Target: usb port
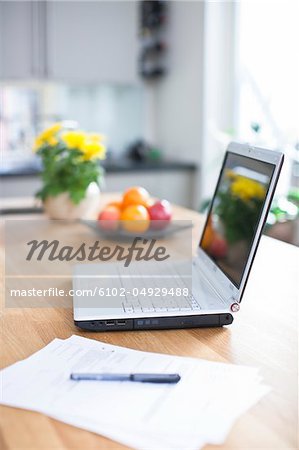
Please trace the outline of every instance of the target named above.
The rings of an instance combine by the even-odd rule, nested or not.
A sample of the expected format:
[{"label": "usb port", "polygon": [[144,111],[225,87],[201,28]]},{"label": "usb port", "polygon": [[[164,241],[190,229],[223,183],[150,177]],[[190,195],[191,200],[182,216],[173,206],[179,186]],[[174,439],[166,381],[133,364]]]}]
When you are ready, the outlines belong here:
[{"label": "usb port", "polygon": [[126,325],[126,320],[117,320],[116,323],[117,325],[124,326]]},{"label": "usb port", "polygon": [[105,323],[106,326],[111,326],[115,325],[115,321],[113,320],[109,320],[105,321]]}]

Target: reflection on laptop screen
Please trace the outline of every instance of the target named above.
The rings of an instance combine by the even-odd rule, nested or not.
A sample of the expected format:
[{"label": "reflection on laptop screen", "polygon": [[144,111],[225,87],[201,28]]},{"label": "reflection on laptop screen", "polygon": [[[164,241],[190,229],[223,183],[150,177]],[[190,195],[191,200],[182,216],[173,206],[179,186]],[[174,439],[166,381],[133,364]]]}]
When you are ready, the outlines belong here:
[{"label": "reflection on laptop screen", "polygon": [[199,245],[237,287],[239,287],[254,238],[269,186],[275,167],[274,165],[251,158],[228,152],[225,160],[208,216],[204,231]]}]

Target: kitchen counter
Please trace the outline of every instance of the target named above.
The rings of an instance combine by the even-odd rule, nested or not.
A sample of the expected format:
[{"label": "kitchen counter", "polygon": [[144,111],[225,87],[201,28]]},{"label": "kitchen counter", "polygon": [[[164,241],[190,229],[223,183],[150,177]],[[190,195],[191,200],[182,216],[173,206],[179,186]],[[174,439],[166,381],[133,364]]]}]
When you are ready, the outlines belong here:
[{"label": "kitchen counter", "polygon": [[[109,159],[100,163],[107,173],[141,172],[156,171],[165,171],[188,170],[195,171],[197,168],[196,164],[189,162],[170,160],[151,161],[139,162],[124,158],[122,159]],[[37,175],[41,172],[41,168],[38,163],[33,162],[32,164],[27,164],[21,167],[9,168],[0,169],[0,177],[28,177]]]},{"label": "kitchen counter", "polygon": [[[101,187],[101,191],[122,192],[130,186],[142,186],[148,190],[152,196],[159,198],[165,198],[174,203],[179,203],[186,207],[198,207],[197,199],[195,195],[197,183],[197,176],[198,172],[196,164],[188,162],[169,160],[142,162],[138,162],[123,158],[121,159],[109,159],[101,163],[105,170],[104,182]],[[0,170],[1,194],[2,198],[31,197],[41,188],[41,180],[40,176],[41,168],[37,162],[32,163],[26,165],[12,168],[8,168]]]}]

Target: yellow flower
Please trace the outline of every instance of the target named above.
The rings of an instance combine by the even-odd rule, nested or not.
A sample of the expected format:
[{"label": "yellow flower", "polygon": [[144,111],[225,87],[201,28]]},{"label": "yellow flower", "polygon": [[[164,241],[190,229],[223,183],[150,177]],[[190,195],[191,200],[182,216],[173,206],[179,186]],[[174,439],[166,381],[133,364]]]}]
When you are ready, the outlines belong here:
[{"label": "yellow flower", "polygon": [[[60,138],[66,145],[70,149],[77,149],[81,151],[83,155],[82,156],[84,160],[99,159],[104,159],[106,155],[106,148],[103,142],[106,136],[96,133],[86,133],[80,130],[71,130],[60,133]],[[38,150],[42,145],[46,144],[50,146],[55,146],[58,142],[57,133],[61,130],[62,126],[60,123],[56,123],[41,133],[35,140],[34,149]]]},{"label": "yellow flower", "polygon": [[237,176],[237,175],[234,171],[230,169],[226,169],[225,171],[225,175],[227,178],[232,180],[236,178]]},{"label": "yellow flower", "polygon": [[81,150],[83,153],[83,157],[85,160],[96,159],[105,159],[106,155],[106,147],[100,142],[98,140],[87,138],[81,148]]},{"label": "yellow flower", "polygon": [[66,144],[69,148],[76,148],[81,150],[84,145],[84,143],[86,139],[86,135],[87,134],[82,131],[66,131],[68,132],[64,132],[61,136],[62,139]]},{"label": "yellow flower", "polygon": [[52,136],[48,138],[48,144],[52,146],[54,146],[58,144],[58,139],[54,136]]},{"label": "yellow flower", "polygon": [[242,176],[238,176],[235,180],[231,185],[231,192],[237,197],[244,201],[247,201],[253,198],[257,198],[260,199],[264,198],[265,194],[265,189],[262,184],[258,182]]},{"label": "yellow flower", "polygon": [[39,148],[40,147],[43,145],[44,141],[42,140],[40,136],[38,136],[37,138],[36,136],[33,147],[33,151],[37,151]]},{"label": "yellow flower", "polygon": [[56,123],[55,123],[51,126],[44,130],[40,135],[41,138],[47,139],[58,133],[58,131],[60,131],[62,127],[62,124],[58,122]]},{"label": "yellow flower", "polygon": [[46,144],[51,146],[55,146],[58,142],[56,135],[61,129],[62,127],[61,123],[55,123],[50,127],[46,129],[42,132],[36,137],[33,149],[36,151],[37,150],[43,145]]}]

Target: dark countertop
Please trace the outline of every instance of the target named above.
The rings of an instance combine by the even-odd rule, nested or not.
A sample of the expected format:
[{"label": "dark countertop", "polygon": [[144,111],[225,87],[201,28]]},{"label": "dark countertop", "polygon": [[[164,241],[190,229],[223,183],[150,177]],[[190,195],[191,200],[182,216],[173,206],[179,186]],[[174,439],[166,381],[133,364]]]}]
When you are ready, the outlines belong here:
[{"label": "dark countertop", "polygon": [[[197,169],[196,163],[171,160],[169,160],[138,162],[127,159],[121,159],[117,160],[106,160],[101,164],[107,173],[116,173],[137,172],[160,171],[165,171],[188,170],[193,171]],[[21,166],[14,168],[0,169],[0,177],[9,177],[24,176],[26,177],[38,175],[41,171],[40,167],[36,162],[22,167]]]},{"label": "dark countertop", "polygon": [[169,160],[138,162],[127,159],[122,159],[124,160],[112,161],[107,160],[103,163],[103,167],[104,167],[107,173],[125,172],[144,171],[163,171],[186,170],[196,170],[197,167],[195,163],[188,162]]}]

